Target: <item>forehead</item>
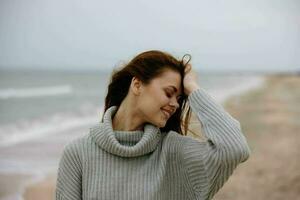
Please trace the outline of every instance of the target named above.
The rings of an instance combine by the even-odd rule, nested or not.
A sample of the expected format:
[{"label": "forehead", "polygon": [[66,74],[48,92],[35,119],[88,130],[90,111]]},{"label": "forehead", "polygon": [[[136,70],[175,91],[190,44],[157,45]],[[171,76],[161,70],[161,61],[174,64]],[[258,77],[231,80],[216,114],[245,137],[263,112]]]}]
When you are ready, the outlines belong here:
[{"label": "forehead", "polygon": [[152,80],[152,81],[157,83],[158,84],[163,87],[170,87],[170,88],[174,87],[176,88],[178,93],[182,92],[181,91],[181,75],[177,72],[173,70],[169,69],[166,69],[157,77]]}]

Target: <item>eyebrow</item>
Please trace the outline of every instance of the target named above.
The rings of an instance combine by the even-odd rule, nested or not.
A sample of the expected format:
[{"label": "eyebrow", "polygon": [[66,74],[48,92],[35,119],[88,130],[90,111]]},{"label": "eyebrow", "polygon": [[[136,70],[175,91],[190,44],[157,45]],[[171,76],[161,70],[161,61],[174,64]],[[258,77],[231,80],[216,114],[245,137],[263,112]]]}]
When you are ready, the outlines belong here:
[{"label": "eyebrow", "polygon": [[171,87],[174,91],[175,93],[179,90],[174,86],[168,86],[169,89]]},{"label": "eyebrow", "polygon": [[[174,91],[175,94],[178,90],[175,86],[171,85],[170,85],[166,87],[168,88],[172,88]],[[182,94],[177,95],[180,96]]]}]

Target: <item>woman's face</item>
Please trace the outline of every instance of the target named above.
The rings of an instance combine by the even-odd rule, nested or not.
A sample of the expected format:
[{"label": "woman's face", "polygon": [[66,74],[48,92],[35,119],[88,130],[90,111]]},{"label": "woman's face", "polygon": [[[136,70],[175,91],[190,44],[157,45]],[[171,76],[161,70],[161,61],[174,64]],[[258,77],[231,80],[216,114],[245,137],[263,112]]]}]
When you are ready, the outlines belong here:
[{"label": "woman's face", "polygon": [[149,84],[142,84],[138,98],[137,105],[138,112],[140,113],[143,121],[154,125],[160,128],[165,126],[168,119],[174,114],[176,110],[179,106],[178,101],[182,91],[181,84],[181,75],[177,72],[170,69],[166,69],[157,77],[151,80]]}]

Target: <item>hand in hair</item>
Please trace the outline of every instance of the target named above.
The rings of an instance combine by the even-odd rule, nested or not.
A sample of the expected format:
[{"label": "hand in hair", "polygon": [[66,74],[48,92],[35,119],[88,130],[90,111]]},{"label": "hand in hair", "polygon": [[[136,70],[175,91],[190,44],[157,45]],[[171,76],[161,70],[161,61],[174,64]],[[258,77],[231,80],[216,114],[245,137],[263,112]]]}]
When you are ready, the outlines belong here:
[{"label": "hand in hair", "polygon": [[185,74],[183,80],[184,89],[184,93],[187,95],[191,94],[193,91],[199,88],[198,81],[198,77],[195,71],[193,69],[192,71],[192,66],[189,64],[187,64],[185,68]]}]

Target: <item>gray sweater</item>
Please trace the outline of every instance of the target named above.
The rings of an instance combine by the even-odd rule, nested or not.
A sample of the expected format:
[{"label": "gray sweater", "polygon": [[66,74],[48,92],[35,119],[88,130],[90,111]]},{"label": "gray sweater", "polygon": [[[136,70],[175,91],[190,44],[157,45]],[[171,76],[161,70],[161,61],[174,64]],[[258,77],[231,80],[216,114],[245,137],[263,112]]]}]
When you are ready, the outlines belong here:
[{"label": "gray sweater", "polygon": [[249,148],[241,130],[240,123],[232,117],[201,88],[189,95],[188,100],[193,112],[197,114],[198,119],[202,122],[203,132],[208,140],[201,142],[189,136],[184,136],[172,131],[166,133],[151,124],[146,124],[143,131],[113,131],[112,126],[112,116],[118,108],[114,106],[105,111],[104,122],[90,129],[90,133],[67,144],[64,149],[59,165],[56,189],[56,200],[63,200],[101,200],[196,200],[211,199],[214,195],[224,184],[238,164],[246,160],[249,156]]}]

